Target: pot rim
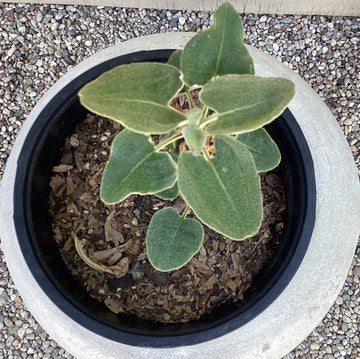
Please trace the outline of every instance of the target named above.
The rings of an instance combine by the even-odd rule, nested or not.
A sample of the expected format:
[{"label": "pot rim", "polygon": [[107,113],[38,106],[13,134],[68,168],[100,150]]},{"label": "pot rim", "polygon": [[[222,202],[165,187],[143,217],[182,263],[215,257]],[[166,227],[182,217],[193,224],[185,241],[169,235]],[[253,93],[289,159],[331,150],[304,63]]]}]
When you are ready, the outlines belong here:
[{"label": "pot rim", "polygon": [[[21,248],[38,284],[53,302],[82,326],[93,327],[92,320],[100,322],[93,329],[96,333],[110,339],[131,345],[149,345],[155,347],[172,347],[195,344],[213,339],[237,329],[258,315],[273,302],[290,281],[305,254],[312,232],[315,216],[315,185],[313,164],[310,153],[302,133],[289,109],[270,125],[266,127],[277,143],[282,154],[281,170],[287,191],[287,208],[285,222],[285,228],[273,257],[256,278],[241,303],[222,305],[200,319],[187,323],[170,324],[154,323],[129,316],[112,314],[96,301],[91,298],[71,276],[60,256],[59,250],[51,234],[51,218],[48,213],[49,184],[53,166],[57,164],[59,149],[63,145],[65,137],[71,133],[75,124],[84,119],[88,111],[81,106],[76,94],[81,86],[89,81],[86,73],[55,96],[42,111],[23,145],[26,150],[20,153],[21,165],[18,169],[15,182],[14,206],[24,210],[18,212],[15,224]],[[173,50],[133,54],[137,59],[147,61],[167,58]],[[101,73],[113,65],[106,64],[91,71],[91,81],[95,73]],[[115,60],[121,62],[128,61],[121,56]]]}]

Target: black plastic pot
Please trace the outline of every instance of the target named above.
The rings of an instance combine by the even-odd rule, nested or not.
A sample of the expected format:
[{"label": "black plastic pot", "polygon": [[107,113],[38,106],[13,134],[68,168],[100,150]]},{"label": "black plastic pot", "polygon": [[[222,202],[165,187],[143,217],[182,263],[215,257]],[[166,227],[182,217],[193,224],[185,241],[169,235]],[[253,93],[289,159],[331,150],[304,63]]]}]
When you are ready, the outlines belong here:
[{"label": "black plastic pot", "polygon": [[149,347],[172,347],[200,343],[225,334],[243,325],[255,317],[274,301],[291,280],[302,260],[307,248],[313,228],[315,215],[315,182],[313,164],[309,149],[301,131],[289,110],[266,128],[277,143],[282,154],[281,169],[284,175],[287,194],[287,215],[284,232],[277,252],[270,265],[263,270],[250,290],[246,293],[245,304],[224,305],[198,320],[185,324],[169,324],[165,325],[141,320],[133,317],[111,313],[105,306],[92,299],[71,275],[62,260],[52,235],[48,211],[49,180],[52,168],[58,156],[58,151],[77,122],[83,120],[87,112],[79,103],[77,93],[82,86],[102,73],[117,65],[138,61],[166,61],[173,50],[141,52],[118,57],[110,61],[103,63],[80,75],[53,98],[42,111],[26,139],[20,157],[15,185],[15,206],[18,210],[15,215],[16,229],[20,244],[28,265],[39,285],[53,302],[63,311],[81,325],[94,332],[109,339],[131,345]]}]

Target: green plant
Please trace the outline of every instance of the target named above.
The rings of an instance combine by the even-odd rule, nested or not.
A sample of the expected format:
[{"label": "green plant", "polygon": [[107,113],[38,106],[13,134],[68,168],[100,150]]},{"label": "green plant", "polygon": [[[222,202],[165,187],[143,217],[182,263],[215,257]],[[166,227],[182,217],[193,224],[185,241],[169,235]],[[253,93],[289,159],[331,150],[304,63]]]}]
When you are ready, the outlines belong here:
[{"label": "green plant", "polygon": [[[272,169],[280,163],[280,153],[276,145],[262,126],[270,122],[280,115],[294,94],[294,86],[291,81],[281,78],[264,78],[255,76],[253,62],[243,42],[244,35],[242,25],[238,15],[230,4],[224,3],[215,13],[212,27],[194,36],[183,50],[175,50],[167,63],[134,63],[117,67],[84,86],[79,93],[81,103],[91,111],[121,123],[125,128],[113,140],[109,160],[104,171],[100,191],[102,200],[109,205],[122,201],[131,194],[152,194],[165,199],[173,199],[180,195],[187,205],[181,216],[172,206],[159,210],[152,217],[146,237],[146,246],[150,263],[158,270],[167,271],[176,269],[186,264],[200,248],[204,237],[204,232],[200,221],[216,231],[235,240],[242,240],[255,234],[259,229],[262,219],[262,197],[258,173]],[[171,105],[180,97],[185,97],[188,105],[185,112]],[[156,133],[162,139],[155,144],[152,137]],[[197,218],[186,218],[191,210]],[[185,141],[186,145],[179,148],[180,141]],[[198,99],[194,99],[194,93],[198,93]],[[215,147],[215,153],[209,149]]]}]

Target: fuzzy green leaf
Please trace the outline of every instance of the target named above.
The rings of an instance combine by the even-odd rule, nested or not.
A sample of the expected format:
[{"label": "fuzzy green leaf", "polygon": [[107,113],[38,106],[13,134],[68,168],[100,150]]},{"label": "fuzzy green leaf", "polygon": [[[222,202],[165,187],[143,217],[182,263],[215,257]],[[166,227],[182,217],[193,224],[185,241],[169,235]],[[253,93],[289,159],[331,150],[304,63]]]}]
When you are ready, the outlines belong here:
[{"label": "fuzzy green leaf", "polygon": [[177,269],[186,264],[199,250],[204,238],[204,233],[202,225],[195,219],[181,217],[173,208],[169,207],[157,211],[153,216],[150,223],[146,237],[146,247],[149,260],[153,267],[160,271],[169,271]]},{"label": "fuzzy green leaf", "polygon": [[168,152],[156,152],[151,139],[147,136],[124,129],[114,139],[111,148],[110,157],[103,174],[100,190],[101,199],[108,204],[113,204],[119,202],[124,199],[129,195],[134,193],[141,194],[153,194],[171,187],[175,184],[177,177],[177,167]]},{"label": "fuzzy green leaf", "polygon": [[200,153],[205,145],[206,140],[206,136],[204,132],[201,128],[189,125],[187,125],[182,129],[182,133],[187,144],[190,150],[196,153]]},{"label": "fuzzy green leaf", "polygon": [[206,131],[210,134],[233,134],[251,131],[257,129],[270,122],[282,113],[294,95],[294,84],[289,80],[282,78],[271,78],[259,77],[251,75],[225,75],[214,80],[206,85],[200,93],[200,100],[206,105],[216,112],[212,116],[218,119],[206,126]]},{"label": "fuzzy green leaf", "polygon": [[164,190],[160,192],[155,193],[156,196],[164,200],[173,200],[179,196],[178,186],[176,182],[171,188]]},{"label": "fuzzy green leaf", "polygon": [[259,178],[257,174],[254,160],[249,150],[237,140],[228,136],[214,136],[216,156],[209,161],[200,155],[196,155],[190,152],[182,152],[179,157],[178,179],[179,191],[199,219],[211,228],[231,238],[239,240],[255,234],[258,230],[262,219],[262,198]]},{"label": "fuzzy green leaf", "polygon": [[[176,49],[171,55],[168,60],[168,64],[174,66],[179,69],[181,70],[181,59],[183,51],[184,50]],[[179,92],[184,93],[188,90],[187,86],[185,86],[181,89],[182,90]]]},{"label": "fuzzy green leaf", "polygon": [[188,146],[190,150],[196,153],[200,153],[205,145],[206,139],[206,134],[199,126],[203,117],[203,110],[196,108],[191,110],[186,114],[187,118],[187,126],[183,127],[181,131]]},{"label": "fuzzy green leaf", "polygon": [[168,64],[177,67],[179,70],[180,68],[180,63],[182,54],[182,50],[178,49],[176,50],[174,50],[174,51],[171,55],[168,60]]},{"label": "fuzzy green leaf", "polygon": [[[173,200],[178,197],[179,194],[177,182],[172,186],[172,187],[159,192],[155,193],[156,196],[164,200]],[[171,151],[168,151],[169,154],[176,164],[178,161],[178,155],[175,153]]]},{"label": "fuzzy green leaf", "polygon": [[244,38],[244,34],[242,25],[238,15],[234,9],[229,3],[225,3],[218,8],[213,17],[213,24],[209,29],[194,36],[185,47],[181,60],[181,69],[184,74],[185,83],[190,87],[194,85],[204,85],[213,77],[231,73],[242,74],[254,74],[254,69],[253,62],[243,42]]},{"label": "fuzzy green leaf", "polygon": [[179,70],[173,66],[167,64],[157,63],[135,63],[128,65],[123,65],[115,68],[103,74],[93,81],[84,86],[79,92],[79,96],[81,104],[94,113],[107,117],[121,123],[124,126],[136,132],[147,134],[152,133],[162,134],[176,128],[178,124],[186,119],[185,115],[175,110],[169,106],[170,100],[179,93],[184,84]]},{"label": "fuzzy green leaf", "polygon": [[199,126],[203,118],[203,110],[199,108],[194,108],[189,111],[186,114],[188,122],[189,125],[194,127]]},{"label": "fuzzy green leaf", "polygon": [[276,144],[270,136],[265,129],[261,128],[260,129],[250,132],[243,133],[238,135],[236,139],[245,145],[249,149],[253,156],[255,161],[256,167],[258,172],[265,172],[277,167],[281,159],[281,155],[279,150]]}]

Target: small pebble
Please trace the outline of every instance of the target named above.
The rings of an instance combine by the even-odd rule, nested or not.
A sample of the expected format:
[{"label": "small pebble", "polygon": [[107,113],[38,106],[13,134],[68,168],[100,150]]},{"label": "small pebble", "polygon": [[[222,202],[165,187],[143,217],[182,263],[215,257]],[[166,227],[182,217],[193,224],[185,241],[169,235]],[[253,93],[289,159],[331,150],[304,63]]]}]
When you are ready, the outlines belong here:
[{"label": "small pebble", "polygon": [[185,18],[181,16],[181,18],[180,16],[178,20],[180,25],[183,26],[185,24],[186,20]]},{"label": "small pebble", "polygon": [[310,345],[310,349],[313,350],[318,350],[320,347],[318,343],[314,342],[313,341]]},{"label": "small pebble", "polygon": [[336,304],[341,305],[343,304],[343,298],[340,296],[339,295],[336,299]]},{"label": "small pebble", "polygon": [[8,317],[4,317],[4,324],[8,327],[12,328],[14,325],[13,321],[9,318]]},{"label": "small pebble", "polygon": [[37,22],[41,22],[43,19],[43,14],[40,10],[38,13],[37,11],[36,20]]},{"label": "small pebble", "polygon": [[24,338],[23,337],[25,334],[25,328],[23,327],[19,329],[17,333],[20,338]]},{"label": "small pebble", "polygon": [[10,347],[13,343],[15,339],[13,336],[9,336],[6,340],[6,347]]}]

